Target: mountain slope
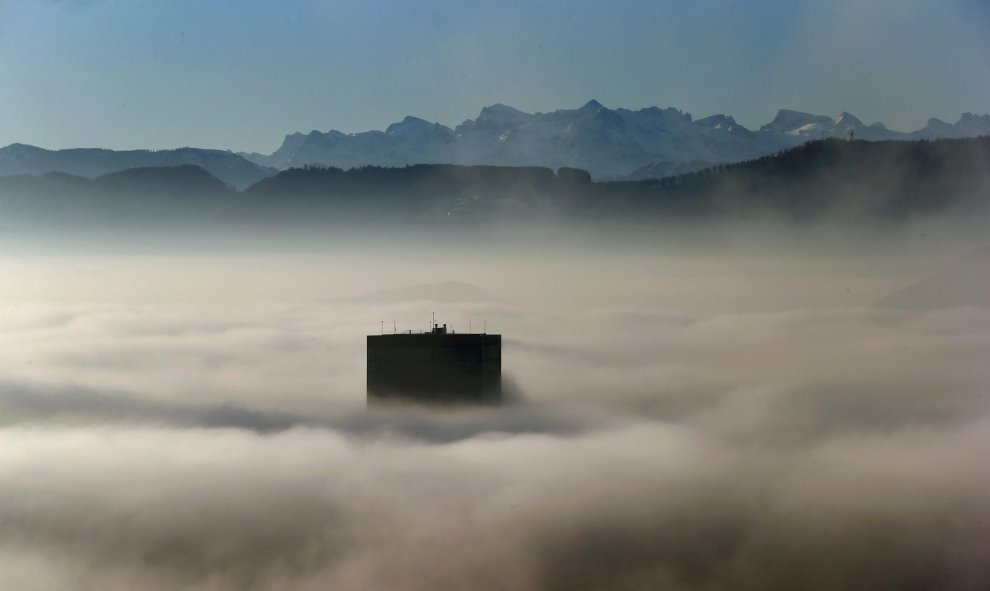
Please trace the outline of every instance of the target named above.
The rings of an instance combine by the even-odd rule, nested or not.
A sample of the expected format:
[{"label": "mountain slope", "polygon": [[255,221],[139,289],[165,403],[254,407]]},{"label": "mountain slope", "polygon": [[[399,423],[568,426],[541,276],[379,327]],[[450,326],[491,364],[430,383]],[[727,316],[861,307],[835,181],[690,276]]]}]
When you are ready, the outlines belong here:
[{"label": "mountain slope", "polygon": [[936,215],[984,215],[990,202],[990,137],[957,140],[853,142],[832,139],[809,142],[781,153],[731,165],[724,165],[657,181],[594,182],[578,170],[562,168],[556,174],[549,168],[508,168],[481,166],[421,165],[406,168],[318,169],[284,171],[249,188],[246,197],[257,204],[278,203],[282,211],[296,210],[302,216],[321,211],[349,215],[357,212],[373,217],[403,219],[439,217],[488,219],[497,216],[565,215],[596,219],[624,218],[652,219],[676,216],[703,218],[734,216],[770,215],[806,222],[831,217],[865,220],[895,220]]},{"label": "mountain slope", "polygon": [[237,209],[240,194],[202,168],[189,165],[172,167],[146,167],[115,172],[92,179],[60,173],[48,173],[40,176],[24,175],[0,177],[0,222],[7,230],[26,223],[47,226],[88,227],[94,230],[111,226],[160,226],[176,223],[186,225],[223,219]]},{"label": "mountain slope", "polygon": [[975,115],[971,113],[964,113],[956,124],[950,124],[935,118],[929,119],[926,127],[911,134],[911,137],[918,139],[953,138],[958,138],[990,135],[990,115]]},{"label": "mountain slope", "polygon": [[142,150],[119,151],[100,149],[79,149],[49,150],[23,144],[13,144],[0,149],[0,176],[27,174],[38,175],[50,172],[59,172],[87,178],[95,178],[102,175],[134,168],[151,167],[164,167],[188,165],[200,167],[224,182],[238,188],[244,188],[276,172],[248,161],[239,155],[226,151],[189,148],[156,151]]},{"label": "mountain slope", "polygon": [[0,178],[0,224],[53,220],[68,224],[153,224],[249,223],[258,228],[349,226],[360,223],[408,225],[547,220],[629,220],[637,223],[679,218],[702,220],[767,216],[806,223],[827,219],[892,223],[913,218],[947,216],[969,220],[985,220],[990,202],[990,137],[925,141],[812,141],[774,155],[659,180],[596,182],[583,170],[562,168],[470,166],[436,164],[394,168],[363,167],[347,170],[315,167],[291,169],[262,180],[243,192],[236,192],[197,167],[145,168],[110,174],[93,180],[62,174]]}]

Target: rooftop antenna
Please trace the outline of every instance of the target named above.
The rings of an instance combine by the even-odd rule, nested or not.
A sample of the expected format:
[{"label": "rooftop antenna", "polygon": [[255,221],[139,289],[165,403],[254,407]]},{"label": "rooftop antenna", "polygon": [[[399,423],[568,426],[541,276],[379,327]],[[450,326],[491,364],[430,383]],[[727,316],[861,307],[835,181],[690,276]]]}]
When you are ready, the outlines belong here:
[{"label": "rooftop antenna", "polygon": [[381,324],[381,333],[383,336],[384,332],[384,322],[382,319]]},{"label": "rooftop antenna", "polygon": [[393,320],[393,334],[396,334],[396,322],[397,321]]}]

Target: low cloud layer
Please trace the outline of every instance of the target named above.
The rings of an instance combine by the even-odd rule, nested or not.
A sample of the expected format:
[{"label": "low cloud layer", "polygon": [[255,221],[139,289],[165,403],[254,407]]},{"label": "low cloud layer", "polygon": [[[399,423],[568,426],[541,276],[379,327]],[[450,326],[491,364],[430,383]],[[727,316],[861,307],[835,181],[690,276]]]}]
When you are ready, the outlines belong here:
[{"label": "low cloud layer", "polygon": [[990,310],[977,306],[905,311],[861,305],[786,307],[768,311],[651,306],[646,303],[561,308],[512,298],[443,304],[452,318],[489,318],[505,336],[504,372],[516,392],[514,403],[497,410],[432,413],[420,409],[364,410],[364,334],[380,326],[380,317],[428,318],[431,301],[364,304],[358,299],[278,303],[176,303],[4,304],[0,344],[0,589],[278,589],[984,589],[990,581],[990,462],[990,369]]}]

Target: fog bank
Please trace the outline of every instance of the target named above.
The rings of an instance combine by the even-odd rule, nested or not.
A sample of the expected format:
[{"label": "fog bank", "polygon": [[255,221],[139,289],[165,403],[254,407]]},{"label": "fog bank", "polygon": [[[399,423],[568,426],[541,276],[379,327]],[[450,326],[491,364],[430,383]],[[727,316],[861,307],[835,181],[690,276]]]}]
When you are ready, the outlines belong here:
[{"label": "fog bank", "polygon": [[[986,277],[982,258],[965,257],[979,245],[946,234],[867,240],[823,240],[791,235],[758,241],[741,232],[722,241],[655,238],[621,244],[586,235],[563,240],[476,242],[451,251],[443,241],[380,241],[375,248],[330,248],[306,252],[196,255],[21,252],[0,262],[0,272],[21,279],[0,289],[0,587],[14,589],[607,589],[984,589],[990,577],[984,549],[990,544],[990,397],[990,309],[985,302],[887,305],[888,297],[965,262],[964,273]],[[435,412],[417,408],[367,412],[364,407],[364,335],[388,328],[420,330],[434,313],[460,331],[486,326],[504,337],[503,370],[515,402],[495,410]]]}]

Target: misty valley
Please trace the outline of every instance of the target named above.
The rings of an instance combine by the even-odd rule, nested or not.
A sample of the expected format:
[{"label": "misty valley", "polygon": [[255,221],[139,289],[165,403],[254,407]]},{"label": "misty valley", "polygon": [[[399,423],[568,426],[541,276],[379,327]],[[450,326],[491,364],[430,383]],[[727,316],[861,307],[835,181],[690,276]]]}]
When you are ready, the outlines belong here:
[{"label": "misty valley", "polygon": [[[289,172],[286,178],[331,203],[336,182],[377,187],[394,182],[403,200],[425,198],[424,210],[390,220],[311,201],[300,187],[291,206],[276,207],[251,193],[172,191],[176,170],[160,171],[165,183],[149,193],[140,182],[102,193],[108,180],[6,179],[20,201],[3,242],[0,336],[0,582],[46,588],[81,581],[93,588],[191,589],[209,580],[220,589],[350,588],[633,589],[646,586],[812,588],[832,576],[848,588],[967,587],[981,569],[989,514],[984,449],[990,442],[986,389],[990,318],[983,187],[962,173],[933,173],[930,182],[965,188],[929,202],[892,189],[861,209],[827,213],[817,205],[776,215],[733,216],[689,209],[601,214],[598,206],[572,212],[473,212],[451,223],[442,187],[445,183],[536,200],[539,186],[555,197],[576,184],[579,197],[603,191],[575,172],[447,169]],[[502,335],[502,405],[437,409],[416,405],[366,408],[365,338],[385,329],[421,332],[435,313],[457,333],[485,327]],[[694,182],[710,195],[752,181],[805,187],[805,174],[784,182],[730,171],[626,188],[631,208],[642,191],[673,196]],[[34,193],[35,183],[76,187],[77,194]],[[54,209],[52,202],[78,198],[86,207]],[[422,184],[389,178],[423,173]],[[881,549],[884,560],[863,560]]]},{"label": "misty valley", "polygon": [[717,165],[681,175],[637,181],[594,181],[586,171],[571,168],[417,165],[400,168],[365,167],[346,170],[319,167],[291,168],[237,191],[197,166],[134,168],[89,179],[58,172],[0,177],[0,212],[9,230],[111,231],[115,226],[210,230],[248,226],[272,230],[347,226],[354,223],[403,226],[483,224],[539,220],[568,222],[629,221],[656,223],[767,219],[809,223],[837,220],[852,223],[902,222],[933,217],[969,218],[986,215],[990,141],[985,137],[970,139],[872,142],[835,140],[813,141],[777,154],[735,164]]},{"label": "misty valley", "polygon": [[988,591],[990,580],[990,7],[986,0],[514,1],[0,0],[0,591]]}]

